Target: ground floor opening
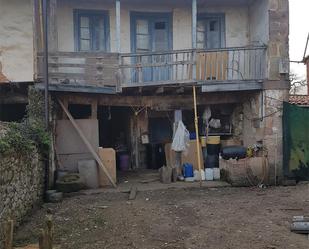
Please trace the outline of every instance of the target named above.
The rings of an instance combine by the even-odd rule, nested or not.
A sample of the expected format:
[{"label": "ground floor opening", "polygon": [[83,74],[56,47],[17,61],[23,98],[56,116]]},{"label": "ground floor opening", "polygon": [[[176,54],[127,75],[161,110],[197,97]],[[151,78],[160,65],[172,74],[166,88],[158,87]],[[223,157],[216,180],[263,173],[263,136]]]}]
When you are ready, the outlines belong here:
[{"label": "ground floor opening", "polygon": [[[196,107],[198,123],[195,127],[195,115],[192,95],[188,94],[181,96],[177,95],[165,96],[118,96],[75,94],[63,94],[56,97],[62,100],[83,134],[94,149],[113,173],[114,182],[127,181],[131,177],[141,177],[142,173],[151,174],[164,166],[173,168],[180,164],[180,173],[182,173],[182,166],[186,164],[192,165],[194,171],[210,169],[218,169],[219,175],[216,179],[222,179],[220,172],[221,159],[219,155],[221,148],[228,146],[236,146],[250,148],[250,146],[263,146],[264,131],[264,121],[260,117],[263,113],[263,105],[261,105],[261,94],[257,92],[241,93],[228,93],[198,94]],[[74,128],[66,115],[60,110],[57,115],[55,138],[55,151],[58,169],[71,172],[79,172],[79,161],[94,159],[92,154]],[[175,125],[180,119],[189,133],[189,138],[187,150],[181,154],[179,158],[171,148],[176,129]],[[256,157],[260,157],[259,161],[254,163],[260,164],[258,172],[262,178],[267,174],[263,162],[264,152],[254,152]],[[246,174],[247,162],[243,162],[243,173]],[[105,178],[104,185],[108,185],[109,180]],[[151,181],[151,177],[147,177],[147,181]]]}]

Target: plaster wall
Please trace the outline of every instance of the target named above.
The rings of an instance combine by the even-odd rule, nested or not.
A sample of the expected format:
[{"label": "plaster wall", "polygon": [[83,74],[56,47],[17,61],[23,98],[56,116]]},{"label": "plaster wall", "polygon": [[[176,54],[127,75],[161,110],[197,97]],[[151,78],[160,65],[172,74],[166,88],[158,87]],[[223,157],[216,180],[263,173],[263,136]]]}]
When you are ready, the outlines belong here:
[{"label": "plaster wall", "polygon": [[253,4],[249,6],[249,25],[250,43],[254,45],[263,45],[268,44],[269,38],[269,14],[268,16],[269,1],[267,0],[260,0],[252,3]]},{"label": "plaster wall", "polygon": [[[121,52],[131,52],[130,31],[130,11],[145,12],[163,12],[172,13],[173,19],[173,49],[182,49],[191,48],[191,5],[182,0],[175,4],[164,4],[150,3],[138,4],[135,2],[130,3],[122,2],[121,7]],[[109,12],[110,26],[110,47],[112,52],[116,52],[115,31],[115,4],[111,2],[91,1],[79,1],[65,0],[58,3],[57,17],[58,33],[58,46],[60,51],[74,51],[74,34],[73,11],[75,9],[94,9],[96,10],[101,9]],[[246,6],[232,6],[230,7],[215,7],[199,8],[198,13],[225,13],[226,25],[226,47],[239,46],[247,46],[249,41],[248,10]]]},{"label": "plaster wall", "polygon": [[0,0],[0,62],[2,65],[2,73],[11,81],[18,82],[33,81],[34,64],[33,57],[34,59],[33,36],[33,15],[32,0]]}]

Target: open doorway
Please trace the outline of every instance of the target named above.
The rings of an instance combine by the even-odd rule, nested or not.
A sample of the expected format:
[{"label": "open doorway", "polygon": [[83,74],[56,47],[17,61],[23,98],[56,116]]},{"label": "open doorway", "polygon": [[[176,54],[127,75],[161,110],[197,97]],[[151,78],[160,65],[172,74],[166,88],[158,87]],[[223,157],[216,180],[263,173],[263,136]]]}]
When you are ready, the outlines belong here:
[{"label": "open doorway", "polygon": [[117,169],[121,169],[119,168],[122,167],[127,170],[131,167],[131,163],[130,152],[131,154],[130,145],[130,109],[126,107],[114,107],[98,106],[99,137],[99,146],[105,148],[113,148],[116,153],[116,161]]}]

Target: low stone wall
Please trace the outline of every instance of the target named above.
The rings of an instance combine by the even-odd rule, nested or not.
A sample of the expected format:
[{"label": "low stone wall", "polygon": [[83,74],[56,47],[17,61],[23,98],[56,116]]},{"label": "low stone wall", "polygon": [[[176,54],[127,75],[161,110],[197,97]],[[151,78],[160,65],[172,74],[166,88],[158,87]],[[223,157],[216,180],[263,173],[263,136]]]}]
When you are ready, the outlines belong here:
[{"label": "low stone wall", "polygon": [[35,206],[41,202],[44,185],[44,165],[42,161],[40,161],[38,153],[34,152],[30,155],[22,156],[18,156],[12,153],[4,155],[0,155],[0,249],[3,247],[4,227],[5,222],[9,219],[13,219],[17,226],[22,220]]}]

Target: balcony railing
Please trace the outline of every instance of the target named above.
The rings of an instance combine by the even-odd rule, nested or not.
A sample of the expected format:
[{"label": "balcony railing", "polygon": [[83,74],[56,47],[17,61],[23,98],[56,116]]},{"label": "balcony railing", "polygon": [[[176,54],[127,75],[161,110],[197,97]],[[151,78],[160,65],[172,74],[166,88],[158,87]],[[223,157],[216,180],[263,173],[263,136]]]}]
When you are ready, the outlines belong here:
[{"label": "balcony railing", "polygon": [[122,78],[121,83],[122,87],[142,86],[151,85],[189,83],[195,82],[198,83],[217,82],[244,81],[262,81],[265,77],[265,69],[266,59],[265,55],[266,47],[243,47],[241,48],[231,48],[207,50],[184,50],[164,52],[129,54],[123,54],[120,56],[121,60],[120,65]]},{"label": "balcony railing", "polygon": [[[115,53],[87,52],[57,52],[55,53],[49,53],[49,80],[51,84],[62,84],[96,86],[116,86],[117,82],[116,73],[119,67],[119,55]],[[38,76],[42,78],[43,55],[38,55],[38,66],[39,64]]]},{"label": "balcony railing", "polygon": [[[114,86],[118,89],[130,87],[177,84],[215,84],[216,82],[225,83],[233,82],[262,81],[265,79],[266,60],[266,47],[242,47],[238,48],[230,48],[207,50],[193,50],[193,49],[162,52],[134,53],[119,54],[115,53],[85,52],[63,52],[51,53],[49,56],[49,70],[50,82],[53,84],[63,84],[105,86]],[[42,56],[38,56],[39,61],[42,60]]]}]

